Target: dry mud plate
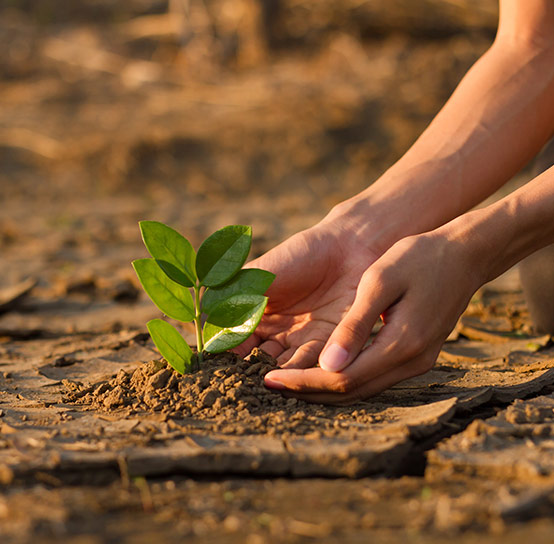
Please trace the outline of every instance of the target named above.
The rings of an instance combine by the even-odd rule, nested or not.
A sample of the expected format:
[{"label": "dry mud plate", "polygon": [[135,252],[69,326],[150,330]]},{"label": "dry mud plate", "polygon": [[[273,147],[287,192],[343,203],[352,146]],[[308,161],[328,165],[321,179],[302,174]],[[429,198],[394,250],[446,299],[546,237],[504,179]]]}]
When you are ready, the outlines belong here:
[{"label": "dry mud plate", "polygon": [[[147,334],[131,330],[102,334],[78,334],[9,342],[5,344],[1,379],[0,460],[3,482],[28,481],[45,474],[77,481],[105,481],[123,473],[134,476],[243,474],[253,476],[393,476],[422,473],[425,462],[423,453],[448,435],[454,445],[460,439],[465,446],[441,446],[431,454],[433,466],[470,467],[471,474],[479,472],[476,454],[467,445],[466,433],[478,433],[486,443],[510,435],[497,432],[496,424],[476,421],[463,433],[459,434],[473,419],[494,414],[495,409],[554,389],[554,353],[549,337],[494,330],[507,321],[470,308],[444,349],[434,369],[426,375],[401,384],[375,398],[346,407],[314,405],[265,389],[262,376],[276,366],[274,360],[256,348],[245,361],[230,353],[211,357],[197,373],[181,376],[170,370],[157,354]],[[523,437],[538,441],[536,455],[505,441],[481,453],[483,458],[493,451],[496,473],[511,462],[543,477],[553,476],[550,454],[552,409],[548,403],[533,411],[533,428]],[[510,478],[529,477],[525,471],[512,469]],[[517,402],[510,410],[519,410]]]},{"label": "dry mud plate", "polygon": [[[234,0],[190,1],[191,34],[173,10],[184,2],[84,0],[77,2],[11,0],[0,5],[0,161],[0,544],[132,544],[389,543],[550,544],[554,533],[553,399],[554,347],[551,339],[533,334],[518,286],[486,288],[473,300],[430,373],[352,406],[330,407],[307,404],[264,389],[263,375],[275,362],[259,351],[245,361],[226,355],[208,360],[199,373],[181,378],[165,367],[146,333],[145,322],[160,315],[137,283],[129,262],[145,255],[136,222],[145,219],[162,221],[185,233],[195,248],[214,229],[231,224],[253,225],[252,258],[260,255],[291,235],[318,222],[333,206],[364,189],[403,154],[436,114],[470,66],[489,48],[496,34],[497,0],[362,1]],[[187,341],[194,344],[194,331],[182,329]]]}]

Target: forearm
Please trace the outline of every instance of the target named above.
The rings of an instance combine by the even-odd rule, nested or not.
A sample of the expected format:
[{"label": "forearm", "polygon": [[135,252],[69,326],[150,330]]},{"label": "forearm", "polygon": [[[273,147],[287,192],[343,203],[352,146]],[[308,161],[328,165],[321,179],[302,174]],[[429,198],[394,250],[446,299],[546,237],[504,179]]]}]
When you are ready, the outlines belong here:
[{"label": "forearm", "polygon": [[477,274],[477,283],[482,284],[493,279],[527,256],[541,248],[554,243],[554,166],[526,185],[499,201],[485,208],[469,212],[447,223],[432,233],[446,236],[450,242],[457,245],[468,256],[468,273]]},{"label": "forearm", "polygon": [[503,37],[496,42],[468,73],[439,114],[407,153],[378,180],[366,190],[338,207],[331,215],[347,216],[371,244],[383,244],[383,250],[400,238],[433,229],[466,211],[500,187],[533,156],[554,132],[554,44],[516,44]]}]

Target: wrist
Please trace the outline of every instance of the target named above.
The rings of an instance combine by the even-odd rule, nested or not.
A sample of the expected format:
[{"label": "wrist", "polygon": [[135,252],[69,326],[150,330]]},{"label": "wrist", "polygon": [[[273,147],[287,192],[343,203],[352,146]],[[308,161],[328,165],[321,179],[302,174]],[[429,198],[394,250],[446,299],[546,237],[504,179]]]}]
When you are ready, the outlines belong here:
[{"label": "wrist", "polygon": [[467,273],[471,277],[477,288],[500,275],[511,267],[521,258],[515,250],[517,246],[517,232],[513,209],[509,202],[501,201],[485,208],[471,211],[458,217],[439,228],[437,232],[444,235],[452,246],[463,255],[465,266]]},{"label": "wrist", "polygon": [[347,238],[354,237],[358,243],[369,248],[380,255],[390,248],[393,244],[405,237],[433,230],[452,218],[455,214],[451,212],[434,189],[449,174],[445,167],[430,166],[406,167],[401,160],[392,167],[368,188],[351,198],[336,205],[321,222],[321,226],[329,226]]},{"label": "wrist", "polygon": [[365,191],[336,205],[331,210],[320,223],[321,227],[331,229],[342,244],[355,244],[358,248],[368,250],[377,258],[390,248],[395,242],[409,234],[403,225],[399,224],[398,217],[398,209],[392,204],[382,201],[370,192]]}]

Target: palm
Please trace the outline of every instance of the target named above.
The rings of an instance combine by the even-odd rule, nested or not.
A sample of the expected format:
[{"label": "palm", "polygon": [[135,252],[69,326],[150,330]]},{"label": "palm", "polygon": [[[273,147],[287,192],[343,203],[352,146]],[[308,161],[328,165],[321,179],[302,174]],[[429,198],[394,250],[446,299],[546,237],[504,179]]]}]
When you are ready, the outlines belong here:
[{"label": "palm", "polygon": [[266,254],[254,261],[249,265],[270,270],[276,274],[276,279],[269,291],[269,305],[255,335],[241,347],[242,354],[257,345],[278,359],[279,363],[289,366],[306,367],[314,365],[329,336],[353,302],[359,281],[364,271],[375,258],[368,252],[364,255],[358,247],[353,251],[353,244],[340,244],[335,235],[325,229],[313,228],[295,235]]}]

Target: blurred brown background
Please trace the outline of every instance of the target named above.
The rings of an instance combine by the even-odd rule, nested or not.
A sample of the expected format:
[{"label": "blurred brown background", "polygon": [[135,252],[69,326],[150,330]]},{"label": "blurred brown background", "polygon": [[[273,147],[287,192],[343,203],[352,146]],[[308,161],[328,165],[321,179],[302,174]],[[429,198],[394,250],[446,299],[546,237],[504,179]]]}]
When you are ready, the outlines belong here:
[{"label": "blurred brown background", "polygon": [[[60,315],[59,301],[75,297],[74,315],[97,302],[125,304],[136,300],[129,261],[144,255],[136,223],[140,219],[162,220],[181,230],[195,245],[216,228],[235,222],[253,224],[256,255],[296,231],[315,223],[334,204],[367,186],[408,148],[440,108],[465,72],[493,41],[497,19],[497,0],[168,0],[77,0],[2,0],[0,9],[0,237],[3,289],[31,276],[38,281],[25,317],[4,316],[0,326],[30,326],[40,311]],[[94,321],[74,323],[77,328],[98,325]]]}]

